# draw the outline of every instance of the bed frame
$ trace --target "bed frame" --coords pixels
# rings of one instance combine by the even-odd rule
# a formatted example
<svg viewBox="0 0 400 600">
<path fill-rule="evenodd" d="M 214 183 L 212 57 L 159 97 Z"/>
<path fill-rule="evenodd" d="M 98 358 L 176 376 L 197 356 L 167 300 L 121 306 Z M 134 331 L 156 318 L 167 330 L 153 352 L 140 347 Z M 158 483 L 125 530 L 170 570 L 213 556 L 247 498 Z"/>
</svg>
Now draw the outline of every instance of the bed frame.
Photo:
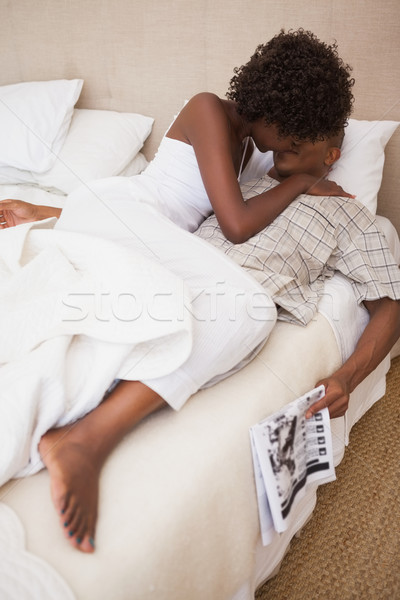
<svg viewBox="0 0 400 600">
<path fill-rule="evenodd" d="M 326 41 L 337 40 L 341 57 L 352 65 L 355 79 L 355 118 L 400 120 L 400 6 L 398 0 L 353 2 L 324 0 L 314 3 L 298 0 L 277 1 L 221 0 L 217 2 L 176 0 L 0 0 L 3 27 L 0 39 L 0 85 L 23 81 L 83 77 L 85 83 L 78 107 L 137 112 L 155 117 L 153 131 L 144 148 L 145 157 L 151 159 L 164 131 L 185 100 L 197 92 L 208 90 L 224 96 L 234 67 L 246 62 L 258 43 L 266 41 L 281 29 L 304 27 Z M 157 432 L 158 447 L 129 468 L 117 472 L 113 469 L 130 444 L 130 439 L 125 440 L 106 464 L 101 486 L 108 489 L 100 506 L 99 544 L 95 556 L 83 556 L 63 541 L 49 498 L 46 472 L 17 483 L 13 482 L 1 491 L 1 499 L 14 509 L 25 526 L 27 549 L 54 566 L 80 600 L 106 598 L 144 600 L 156 597 L 160 600 L 251 598 L 257 585 L 275 569 L 299 523 L 284 537 L 267 570 L 259 562 L 262 554 L 241 556 L 243 548 L 257 548 L 257 513 L 249 452 L 240 464 L 226 466 L 243 470 L 246 489 L 234 489 L 234 479 L 225 484 L 236 499 L 223 505 L 216 502 L 214 509 L 229 531 L 230 524 L 242 516 L 238 508 L 249 503 L 252 516 L 234 543 L 227 544 L 225 552 L 204 570 L 199 555 L 213 554 L 215 533 L 207 528 L 207 517 L 186 537 L 191 513 L 182 504 L 180 523 L 166 523 L 157 518 L 151 531 L 138 529 L 136 549 L 121 556 L 117 553 L 120 544 L 129 549 L 129 536 L 136 536 L 128 527 L 122 532 L 116 523 L 119 506 L 129 506 L 147 460 L 157 459 L 157 452 L 167 452 L 173 462 L 178 448 L 169 449 L 168 440 L 181 435 L 184 443 L 199 435 L 199 431 L 186 432 L 192 415 L 199 417 L 198 427 L 220 429 L 224 412 L 242 401 L 235 376 L 219 386 L 196 395 L 193 406 L 182 412 L 180 427 L 171 417 L 165 428 L 160 414 L 151 418 L 152 430 Z M 330 327 L 320 316 L 310 327 L 293 342 L 286 325 L 280 324 L 263 359 L 275 378 L 274 391 L 286 401 L 293 400 L 293 392 L 281 383 L 288 369 L 297 377 L 295 394 L 304 393 L 316 380 L 335 369 L 340 359 Z M 388 217 L 400 232 L 400 208 L 398 200 L 400 149 L 400 133 L 398 129 L 387 146 L 384 176 L 379 198 L 378 213 Z M 159 565 L 153 565 L 150 547 L 156 548 L 161 536 L 173 547 L 178 537 L 185 552 L 186 567 L 179 556 L 170 558 L 167 575 Z M 260 391 L 264 383 L 257 380 L 257 365 L 253 362 L 246 370 L 242 384 L 249 394 Z M 323 369 L 313 364 L 313 354 L 303 353 L 301 366 L 296 358 L 310 338 L 324 360 Z M 160 477 L 158 501 L 174 501 L 166 473 L 156 472 L 154 477 Z M 261 417 L 248 400 L 249 409 L 242 435 L 247 436 L 248 427 Z M 150 431 L 146 424 L 136 432 L 139 451 L 144 450 Z M 189 486 L 194 475 L 191 468 L 202 469 L 202 460 L 190 463 L 181 474 Z M 282 373 L 274 355 L 277 348 L 289 356 Z M 225 464 L 216 464 L 214 477 L 222 476 Z M 154 501 L 154 487 L 149 486 L 149 510 Z M 137 572 L 142 541 L 146 553 Z M 327 338 L 334 350 L 324 355 Z M 221 388 L 226 399 L 216 406 Z M 115 518 L 101 519 L 110 510 Z M 400 346 L 395 346 L 392 357 L 400 352 Z M 107 563 L 111 566 L 109 573 L 103 573 Z"/>
</svg>

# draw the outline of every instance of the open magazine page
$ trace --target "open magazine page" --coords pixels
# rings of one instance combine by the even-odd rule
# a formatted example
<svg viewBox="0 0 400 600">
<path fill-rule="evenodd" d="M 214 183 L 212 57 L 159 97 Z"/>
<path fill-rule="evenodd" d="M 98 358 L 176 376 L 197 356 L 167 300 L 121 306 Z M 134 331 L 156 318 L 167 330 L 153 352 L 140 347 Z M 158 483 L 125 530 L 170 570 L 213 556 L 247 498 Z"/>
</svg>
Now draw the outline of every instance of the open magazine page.
<svg viewBox="0 0 400 600">
<path fill-rule="evenodd" d="M 250 429 L 250 435 L 255 479 L 257 496 L 262 543 L 265 546 L 271 543 L 273 539 L 273 535 L 275 530 L 267 494 L 261 469 L 261 467 L 252 431 Z"/>
<path fill-rule="evenodd" d="M 329 413 L 327 408 L 308 419 L 304 418 L 307 409 L 325 394 L 324 386 L 319 386 L 286 406 L 281 410 L 250 428 L 260 518 L 264 546 L 271 541 L 271 516 L 275 530 L 279 532 L 286 530 L 292 509 L 304 494 L 308 483 L 313 481 L 326 482 L 335 480 Z"/>
</svg>

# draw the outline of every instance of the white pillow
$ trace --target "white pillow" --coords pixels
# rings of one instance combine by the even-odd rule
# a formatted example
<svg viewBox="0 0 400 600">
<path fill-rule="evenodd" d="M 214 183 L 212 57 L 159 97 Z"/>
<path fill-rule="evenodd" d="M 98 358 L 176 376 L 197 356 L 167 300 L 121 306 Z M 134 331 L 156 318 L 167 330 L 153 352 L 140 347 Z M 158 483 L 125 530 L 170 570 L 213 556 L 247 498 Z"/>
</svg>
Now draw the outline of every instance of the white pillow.
<svg viewBox="0 0 400 600">
<path fill-rule="evenodd" d="M 350 119 L 345 131 L 345 135 L 342 147 L 341 158 L 333 166 L 328 178 L 342 186 L 345 191 L 355 195 L 372 213 L 376 215 L 377 205 L 377 196 L 381 185 L 384 162 L 384 152 L 386 144 L 400 123 L 392 121 L 371 121 Z"/>
<path fill-rule="evenodd" d="M 137 155 L 151 131 L 154 119 L 150 117 L 134 113 L 122 113 L 111 111 L 80 109 L 75 109 L 69 132 L 65 142 L 52 169 L 40 175 L 34 175 L 34 182 L 43 187 L 56 188 L 66 193 L 70 193 L 74 189 L 83 183 L 96 179 L 119 175 Z"/>
<path fill-rule="evenodd" d="M 144 155 L 140 151 L 128 164 L 119 174 L 120 176 L 124 176 L 128 177 L 136 175 L 142 172 L 147 167 L 149 163 Z"/>
<path fill-rule="evenodd" d="M 78 99 L 83 85 L 83 79 L 64 80 L 25 82 L 0 87 L 0 166 L 18 168 L 16 169 L 35 171 L 41 173 L 52 167 L 65 140 L 73 113 L 74 106 Z"/>
</svg>

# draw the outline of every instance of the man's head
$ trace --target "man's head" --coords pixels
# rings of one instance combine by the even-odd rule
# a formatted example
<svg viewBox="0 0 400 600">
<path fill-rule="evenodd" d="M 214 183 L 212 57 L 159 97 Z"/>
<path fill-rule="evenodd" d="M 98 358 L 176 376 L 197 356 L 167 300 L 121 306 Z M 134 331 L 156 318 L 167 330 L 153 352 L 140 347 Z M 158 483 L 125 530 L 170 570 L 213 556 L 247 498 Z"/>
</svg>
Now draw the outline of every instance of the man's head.
<svg viewBox="0 0 400 600">
<path fill-rule="evenodd" d="M 332 166 L 340 157 L 341 153 L 340 149 L 344 138 L 344 129 L 338 134 L 321 141 L 311 142 L 293 141 L 291 150 L 273 153 L 274 161 L 274 166 L 271 175 L 281 180 L 291 175 L 298 173 L 305 173 L 318 178 L 326 176 Z"/>
<path fill-rule="evenodd" d="M 352 87 L 355 81 L 350 76 L 351 68 L 339 58 L 336 43 L 329 45 L 322 42 L 311 32 L 300 29 L 286 33 L 282 31 L 266 44 L 258 46 L 254 54 L 246 65 L 236 69 L 227 96 L 236 102 L 238 113 L 248 121 L 253 122 L 262 118 L 267 125 L 277 125 L 279 136 L 314 141 L 325 139 L 339 133 L 343 128 L 351 112 L 353 103 Z"/>
</svg>

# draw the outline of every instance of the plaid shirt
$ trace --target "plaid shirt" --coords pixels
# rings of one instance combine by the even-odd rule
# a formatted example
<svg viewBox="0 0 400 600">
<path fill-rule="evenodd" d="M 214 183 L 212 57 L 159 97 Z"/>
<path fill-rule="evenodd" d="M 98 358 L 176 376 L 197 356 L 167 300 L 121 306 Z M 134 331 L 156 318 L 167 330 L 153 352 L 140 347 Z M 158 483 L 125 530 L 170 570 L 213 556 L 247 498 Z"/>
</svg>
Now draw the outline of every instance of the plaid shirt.
<svg viewBox="0 0 400 600">
<path fill-rule="evenodd" d="M 294 201 L 266 228 L 242 244 L 233 244 L 224 237 L 214 214 L 202 223 L 196 234 L 222 251 L 238 264 L 250 272 L 267 291 L 276 304 L 281 308 L 278 318 L 306 325 L 315 315 L 319 299 L 324 289 L 324 281 L 338 271 L 348 277 L 352 283 L 357 301 L 374 300 L 387 296 L 393 299 L 400 299 L 400 270 L 389 250 L 384 236 L 379 229 L 373 217 L 363 205 L 356 200 L 339 197 L 325 197 L 301 195 Z M 267 175 L 260 179 L 241 185 L 243 196 L 247 199 L 274 187 L 278 183 Z"/>
</svg>

